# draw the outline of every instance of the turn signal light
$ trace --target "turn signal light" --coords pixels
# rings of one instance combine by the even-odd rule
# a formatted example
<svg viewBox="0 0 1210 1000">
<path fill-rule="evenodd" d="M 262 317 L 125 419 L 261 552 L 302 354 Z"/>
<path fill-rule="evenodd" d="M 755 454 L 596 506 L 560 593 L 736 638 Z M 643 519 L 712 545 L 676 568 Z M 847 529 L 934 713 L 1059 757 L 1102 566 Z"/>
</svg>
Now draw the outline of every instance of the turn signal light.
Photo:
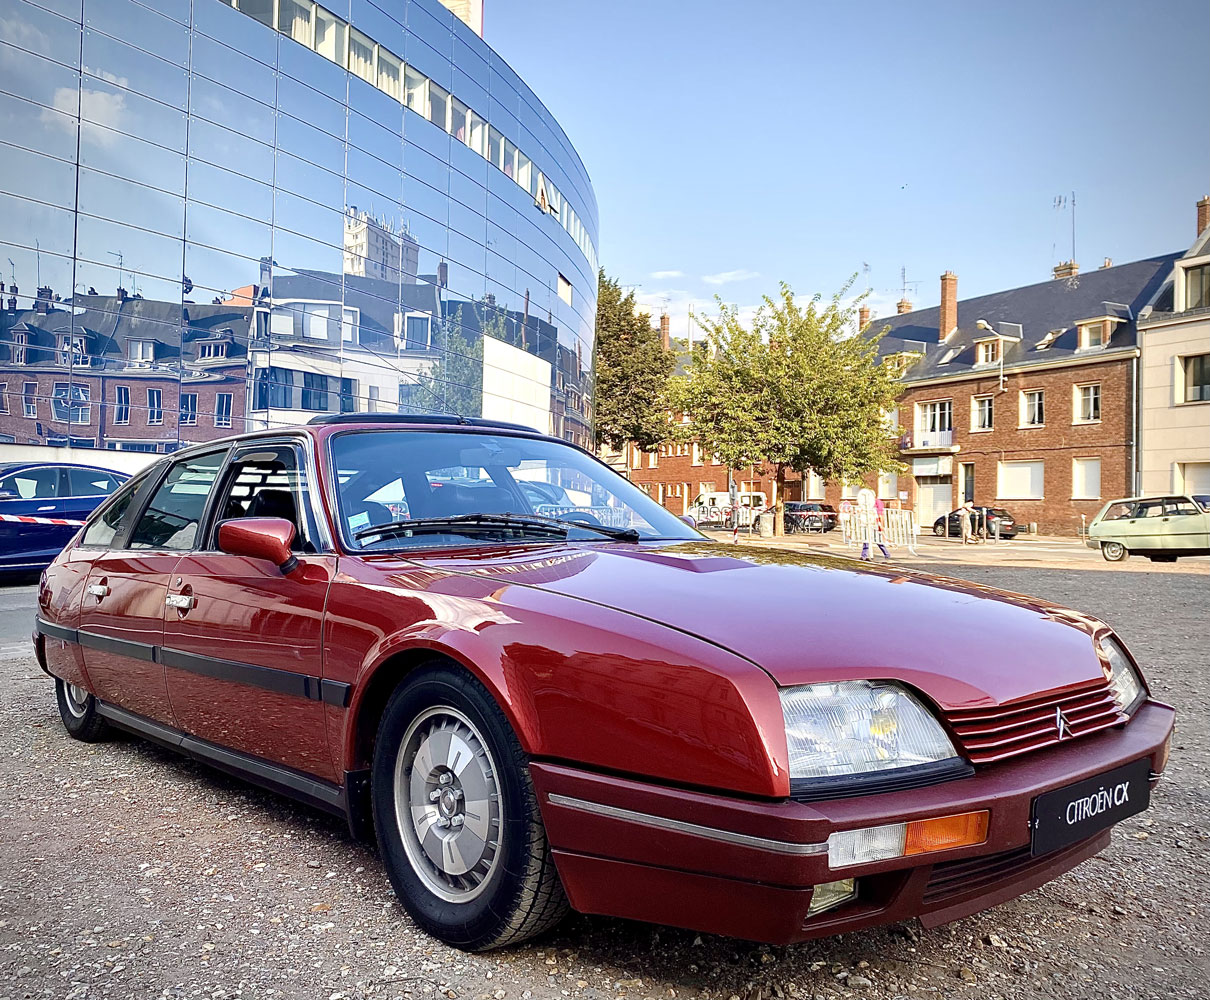
<svg viewBox="0 0 1210 1000">
<path fill-rule="evenodd" d="M 990 815 L 987 810 L 964 814 L 837 832 L 828 837 L 829 865 L 832 869 L 980 844 L 986 841 Z"/>
<path fill-rule="evenodd" d="M 904 855 L 909 856 L 981 844 L 986 841 L 990 813 L 986 810 L 940 818 L 914 821 L 906 824 Z"/>
</svg>

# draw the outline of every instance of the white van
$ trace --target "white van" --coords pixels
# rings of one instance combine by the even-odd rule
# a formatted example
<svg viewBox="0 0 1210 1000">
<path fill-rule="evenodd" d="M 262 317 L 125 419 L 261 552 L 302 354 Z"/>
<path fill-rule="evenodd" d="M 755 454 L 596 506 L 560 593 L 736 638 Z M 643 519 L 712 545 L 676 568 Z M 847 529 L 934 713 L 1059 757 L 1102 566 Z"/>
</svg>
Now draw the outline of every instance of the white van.
<svg viewBox="0 0 1210 1000">
<path fill-rule="evenodd" d="M 731 495 L 726 491 L 700 493 L 695 500 L 690 512 L 700 524 L 721 524 L 727 521 L 730 515 L 732 506 Z M 737 496 L 739 518 L 738 523 L 742 526 L 750 525 L 753 514 L 762 510 L 767 506 L 767 499 L 762 492 L 739 492 Z"/>
</svg>

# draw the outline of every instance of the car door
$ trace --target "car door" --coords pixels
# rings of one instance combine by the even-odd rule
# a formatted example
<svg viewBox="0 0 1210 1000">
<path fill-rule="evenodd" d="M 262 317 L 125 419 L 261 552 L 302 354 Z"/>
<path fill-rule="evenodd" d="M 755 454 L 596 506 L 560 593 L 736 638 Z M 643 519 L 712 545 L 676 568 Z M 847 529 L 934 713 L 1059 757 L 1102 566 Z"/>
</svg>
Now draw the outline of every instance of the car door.
<svg viewBox="0 0 1210 1000">
<path fill-rule="evenodd" d="M 80 615 L 79 640 L 84 649 L 85 666 L 97 697 L 146 718 L 170 725 L 175 723 L 165 682 L 164 668 L 158 661 L 158 649 L 162 643 L 165 603 L 171 576 L 183 553 L 192 547 L 209 497 L 227 453 L 226 447 L 182 458 L 160 467 L 139 492 L 138 514 L 111 548 L 99 554 L 91 566 Z"/>
<path fill-rule="evenodd" d="M 323 697 L 333 698 L 332 690 L 321 683 L 324 605 L 337 562 L 318 519 L 311 513 L 306 453 L 300 441 L 276 440 L 248 443 L 234 451 L 214 498 L 207 531 L 196 550 L 184 556 L 172 573 L 164 615 L 163 661 L 173 710 L 179 727 L 193 736 L 332 781 L 337 777 L 326 738 Z M 217 546 L 217 527 L 222 521 L 244 517 L 281 517 L 295 524 L 294 554 L 300 565 L 287 575 L 269 561 L 224 553 Z"/>
<path fill-rule="evenodd" d="M 62 508 L 63 498 L 69 491 L 66 469 L 56 465 L 29 467 L 17 470 L 0 477 L 0 514 L 23 517 L 50 518 L 65 518 Z M 0 567 L 15 569 L 23 567 L 36 568 L 49 564 L 78 530 L 78 526 L 62 526 L 3 520 L 0 524 Z"/>
<path fill-rule="evenodd" d="M 1164 498 L 1148 498 L 1140 501 L 1136 504 L 1132 513 L 1120 526 L 1120 540 L 1131 551 L 1143 552 L 1164 547 Z"/>
<path fill-rule="evenodd" d="M 1207 516 L 1190 497 L 1170 497 L 1165 500 L 1163 520 L 1165 541 L 1164 547 L 1172 549 L 1178 554 L 1182 552 L 1207 548 Z"/>
</svg>

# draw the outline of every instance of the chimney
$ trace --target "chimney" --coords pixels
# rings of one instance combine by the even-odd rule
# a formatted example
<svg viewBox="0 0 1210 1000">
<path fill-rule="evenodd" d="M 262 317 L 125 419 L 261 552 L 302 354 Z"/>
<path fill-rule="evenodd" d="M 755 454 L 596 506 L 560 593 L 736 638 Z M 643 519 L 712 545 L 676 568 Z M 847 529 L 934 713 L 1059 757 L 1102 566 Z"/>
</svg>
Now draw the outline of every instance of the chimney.
<svg viewBox="0 0 1210 1000">
<path fill-rule="evenodd" d="M 941 276 L 941 301 L 939 315 L 939 333 L 941 341 L 945 341 L 957 325 L 958 320 L 957 303 L 957 276 L 951 271 L 946 270 Z"/>
<path fill-rule="evenodd" d="M 859 331 L 863 329 L 869 324 L 871 317 L 871 311 L 868 305 L 862 305 L 859 309 Z"/>
<path fill-rule="evenodd" d="M 1112 267 L 1113 265 L 1112 259 L 1109 257 L 1105 257 L 1102 264 L 1099 269 L 1106 269 Z"/>
<path fill-rule="evenodd" d="M 1210 196 L 1205 196 L 1197 202 L 1197 224 L 1198 236 L 1210 226 Z"/>
<path fill-rule="evenodd" d="M 896 311 L 898 315 L 906 314 L 912 311 L 913 304 L 904 297 L 899 300 L 896 304 Z"/>
<path fill-rule="evenodd" d="M 666 312 L 660 315 L 660 333 L 662 346 L 665 351 L 671 351 L 670 330 L 670 317 Z"/>
<path fill-rule="evenodd" d="M 438 286 L 444 288 L 448 287 L 448 262 L 443 261 L 438 263 L 437 272 Z"/>
<path fill-rule="evenodd" d="M 1077 276 L 1079 272 L 1078 264 L 1073 260 L 1069 260 L 1056 265 L 1053 269 L 1053 275 L 1054 279 L 1064 279 L 1073 278 Z"/>
</svg>

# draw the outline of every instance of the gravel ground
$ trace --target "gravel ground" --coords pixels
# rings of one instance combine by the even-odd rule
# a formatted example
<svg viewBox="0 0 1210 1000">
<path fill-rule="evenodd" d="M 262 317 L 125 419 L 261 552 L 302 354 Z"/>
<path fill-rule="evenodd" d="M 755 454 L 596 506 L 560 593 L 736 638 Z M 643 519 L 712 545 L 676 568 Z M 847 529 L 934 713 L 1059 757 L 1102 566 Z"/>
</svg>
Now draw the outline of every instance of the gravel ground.
<svg viewBox="0 0 1210 1000">
<path fill-rule="evenodd" d="M 415 929 L 396 903 L 373 852 L 350 840 L 342 824 L 131 738 L 90 747 L 68 739 L 57 719 L 51 686 L 30 658 L 0 654 L 0 753 L 7 765 L 0 793 L 0 998 L 188 997 L 379 998 L 630 998 L 917 997 L 1205 998 L 1210 971 L 1204 928 L 1209 914 L 1203 888 L 1210 883 L 1210 685 L 1205 627 L 1210 617 L 1210 585 L 1189 574 L 1105 573 L 966 565 L 949 573 L 1094 611 L 1115 626 L 1147 668 L 1154 691 L 1181 711 L 1171 764 L 1148 813 L 1122 824 L 1109 850 L 1059 880 L 995 910 L 929 932 L 907 924 L 781 949 L 629 922 L 574 916 L 540 941 L 498 953 L 470 957 L 441 945 Z"/>
</svg>

